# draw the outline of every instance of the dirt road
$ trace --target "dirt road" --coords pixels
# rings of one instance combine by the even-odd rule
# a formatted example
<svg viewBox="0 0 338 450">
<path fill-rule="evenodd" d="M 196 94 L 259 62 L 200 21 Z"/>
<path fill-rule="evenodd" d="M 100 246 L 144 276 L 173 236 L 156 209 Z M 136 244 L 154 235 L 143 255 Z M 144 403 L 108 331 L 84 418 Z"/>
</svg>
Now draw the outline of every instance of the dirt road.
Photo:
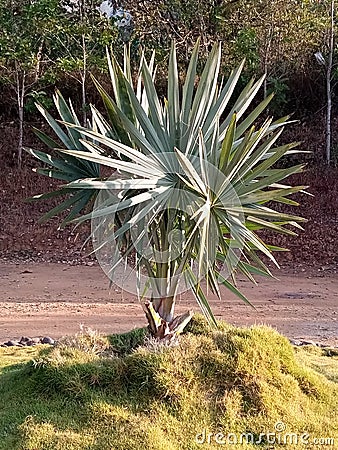
<svg viewBox="0 0 338 450">
<path fill-rule="evenodd" d="M 80 324 L 108 333 L 129 330 L 134 327 L 145 325 L 143 311 L 135 296 L 114 285 L 109 292 L 108 280 L 98 266 L 72 266 L 64 264 L 45 264 L 33 263 L 17 264 L 0 262 L 0 342 L 10 338 L 19 338 L 24 335 L 32 337 L 49 335 L 55 338 L 79 331 Z M 224 289 L 222 302 L 211 295 L 209 297 L 216 316 L 236 325 L 269 324 L 290 338 L 311 340 L 338 346 L 338 275 L 318 276 L 304 272 L 297 274 L 278 272 L 279 280 L 268 279 L 259 279 L 259 286 L 253 286 L 250 282 L 242 281 L 238 285 L 257 309 L 253 310 Z M 189 294 L 182 294 L 178 300 L 178 311 L 184 311 L 189 308 L 198 311 L 198 307 Z"/>
</svg>

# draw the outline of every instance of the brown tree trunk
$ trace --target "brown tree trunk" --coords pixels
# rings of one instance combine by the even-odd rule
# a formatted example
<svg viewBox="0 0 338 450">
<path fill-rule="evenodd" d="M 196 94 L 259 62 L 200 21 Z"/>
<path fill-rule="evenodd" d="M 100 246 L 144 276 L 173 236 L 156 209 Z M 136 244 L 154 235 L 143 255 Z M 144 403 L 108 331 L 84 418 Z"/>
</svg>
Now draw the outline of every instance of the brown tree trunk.
<svg viewBox="0 0 338 450">
<path fill-rule="evenodd" d="M 329 53 L 327 67 L 326 80 L 327 102 L 327 109 L 326 132 L 326 161 L 327 165 L 330 165 L 331 159 L 331 123 L 332 101 L 331 80 L 332 68 L 333 64 L 334 42 L 334 15 L 335 5 L 334 0 L 331 0 L 331 23 L 329 43 Z"/>
<path fill-rule="evenodd" d="M 20 80 L 20 74 L 18 68 L 16 68 L 16 85 L 17 103 L 18 107 L 19 125 L 19 134 L 17 152 L 17 163 L 20 170 L 22 166 L 22 153 L 23 145 L 24 123 L 24 106 L 25 88 L 26 90 L 25 84 L 25 80 L 26 76 L 25 72 L 22 73 L 22 77 Z"/>
<path fill-rule="evenodd" d="M 86 100 L 86 85 L 87 65 L 87 59 L 86 46 L 85 37 L 86 36 L 82 35 L 82 39 L 83 59 L 83 69 L 81 75 L 81 79 L 82 99 L 82 108 L 83 126 L 86 126 L 87 122 Z"/>
</svg>

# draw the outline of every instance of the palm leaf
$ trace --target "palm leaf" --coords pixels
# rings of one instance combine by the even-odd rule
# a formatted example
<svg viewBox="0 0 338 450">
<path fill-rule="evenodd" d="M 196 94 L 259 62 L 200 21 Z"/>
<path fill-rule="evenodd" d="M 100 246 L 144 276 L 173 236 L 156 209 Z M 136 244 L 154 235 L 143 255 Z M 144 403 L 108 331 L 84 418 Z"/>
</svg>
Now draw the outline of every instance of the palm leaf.
<svg viewBox="0 0 338 450">
<path fill-rule="evenodd" d="M 57 90 L 54 99 L 61 120 L 61 124 L 39 105 L 38 107 L 56 135 L 58 142 L 39 130 L 35 132 L 54 153 L 49 154 L 28 149 L 29 153 L 44 163 L 38 172 L 67 182 L 56 191 L 35 197 L 45 199 L 60 195 L 69 196 L 48 213 L 45 218 L 68 210 L 64 223 L 93 219 L 92 235 L 103 233 L 104 238 L 94 246 L 99 251 L 111 244 L 124 249 L 121 256 L 117 249 L 113 256 L 114 263 L 107 275 L 112 277 L 118 263 L 125 257 L 134 255 L 139 279 L 135 290 L 141 295 L 140 275 L 145 268 L 150 278 L 147 286 L 153 298 L 146 312 L 153 317 L 163 313 L 162 319 L 181 329 L 190 314 L 173 320 L 172 313 L 180 280 L 184 280 L 211 325 L 217 325 L 206 294 L 201 287 L 202 277 L 206 278 L 207 286 L 221 298 L 221 285 L 249 304 L 248 299 L 236 288 L 235 275 L 240 273 L 255 283 L 255 276 L 272 276 L 262 254 L 279 267 L 273 253 L 284 250 L 265 242 L 259 235 L 261 229 L 294 236 L 301 228 L 302 217 L 277 212 L 268 202 L 278 202 L 298 205 L 291 195 L 305 190 L 305 186 L 290 186 L 281 180 L 303 170 L 303 164 L 280 168 L 275 164 L 289 154 L 298 153 L 297 143 L 277 145 L 284 128 L 291 122 L 287 116 L 275 121 L 260 119 L 272 99 L 272 95 L 252 106 L 265 79 L 252 80 L 235 96 L 245 61 L 231 72 L 223 86 L 218 84 L 221 56 L 221 44 L 215 44 L 202 70 L 198 71 L 199 40 L 192 51 L 181 95 L 175 42 L 171 47 L 168 70 L 167 98 L 162 101 L 155 83 L 156 70 L 154 52 L 148 64 L 142 53 L 134 87 L 129 48 L 125 48 L 123 66 L 119 65 L 114 55 L 106 52 L 113 94 L 111 95 L 94 79 L 106 110 L 106 117 L 92 105 L 92 127 L 81 127 L 71 104 L 66 102 Z M 90 206 L 98 192 L 108 194 L 91 210 Z M 162 321 L 153 320 L 152 325 L 156 332 L 163 325 Z M 102 179 L 100 173 L 103 166 L 112 174 Z M 138 249 L 146 243 L 149 258 Z M 132 236 L 134 226 L 140 231 L 133 241 Z M 223 274 L 220 265 L 228 272 L 229 280 Z M 169 255 L 169 257 L 156 259 L 154 255 Z M 262 125 L 254 126 L 258 119 Z M 177 236 L 184 236 L 182 243 Z"/>
</svg>

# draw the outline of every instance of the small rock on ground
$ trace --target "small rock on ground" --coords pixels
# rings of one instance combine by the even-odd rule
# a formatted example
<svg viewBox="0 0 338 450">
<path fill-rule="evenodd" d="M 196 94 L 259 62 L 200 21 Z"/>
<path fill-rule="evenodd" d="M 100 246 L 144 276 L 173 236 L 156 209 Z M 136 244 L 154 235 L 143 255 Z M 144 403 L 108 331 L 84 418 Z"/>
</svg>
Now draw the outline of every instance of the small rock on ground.
<svg viewBox="0 0 338 450">
<path fill-rule="evenodd" d="M 46 336 L 41 338 L 39 337 L 33 338 L 22 336 L 20 340 L 9 340 L 0 345 L 0 347 L 10 347 L 17 346 L 15 347 L 33 346 L 41 344 L 50 345 L 54 345 L 56 341 L 50 337 Z"/>
</svg>

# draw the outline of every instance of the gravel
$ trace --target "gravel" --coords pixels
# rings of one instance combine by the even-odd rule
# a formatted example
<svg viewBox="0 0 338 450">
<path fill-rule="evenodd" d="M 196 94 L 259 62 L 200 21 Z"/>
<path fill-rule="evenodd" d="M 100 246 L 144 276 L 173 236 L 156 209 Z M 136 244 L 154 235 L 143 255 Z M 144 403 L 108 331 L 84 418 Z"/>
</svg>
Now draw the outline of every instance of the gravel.
<svg viewBox="0 0 338 450">
<path fill-rule="evenodd" d="M 0 345 L 0 347 L 19 347 L 32 346 L 44 344 L 45 345 L 55 345 L 56 341 L 52 338 L 48 336 L 31 338 L 23 336 L 20 340 L 9 340 Z"/>
<path fill-rule="evenodd" d="M 20 340 L 9 340 L 0 345 L 0 347 L 20 347 L 40 345 L 55 345 L 57 341 L 49 336 L 39 337 L 32 338 L 23 336 Z M 307 340 L 299 340 L 289 339 L 290 343 L 295 347 L 310 346 L 314 346 L 322 348 L 328 351 L 328 356 L 338 356 L 338 347 L 333 347 L 326 344 L 321 343 Z"/>
</svg>

